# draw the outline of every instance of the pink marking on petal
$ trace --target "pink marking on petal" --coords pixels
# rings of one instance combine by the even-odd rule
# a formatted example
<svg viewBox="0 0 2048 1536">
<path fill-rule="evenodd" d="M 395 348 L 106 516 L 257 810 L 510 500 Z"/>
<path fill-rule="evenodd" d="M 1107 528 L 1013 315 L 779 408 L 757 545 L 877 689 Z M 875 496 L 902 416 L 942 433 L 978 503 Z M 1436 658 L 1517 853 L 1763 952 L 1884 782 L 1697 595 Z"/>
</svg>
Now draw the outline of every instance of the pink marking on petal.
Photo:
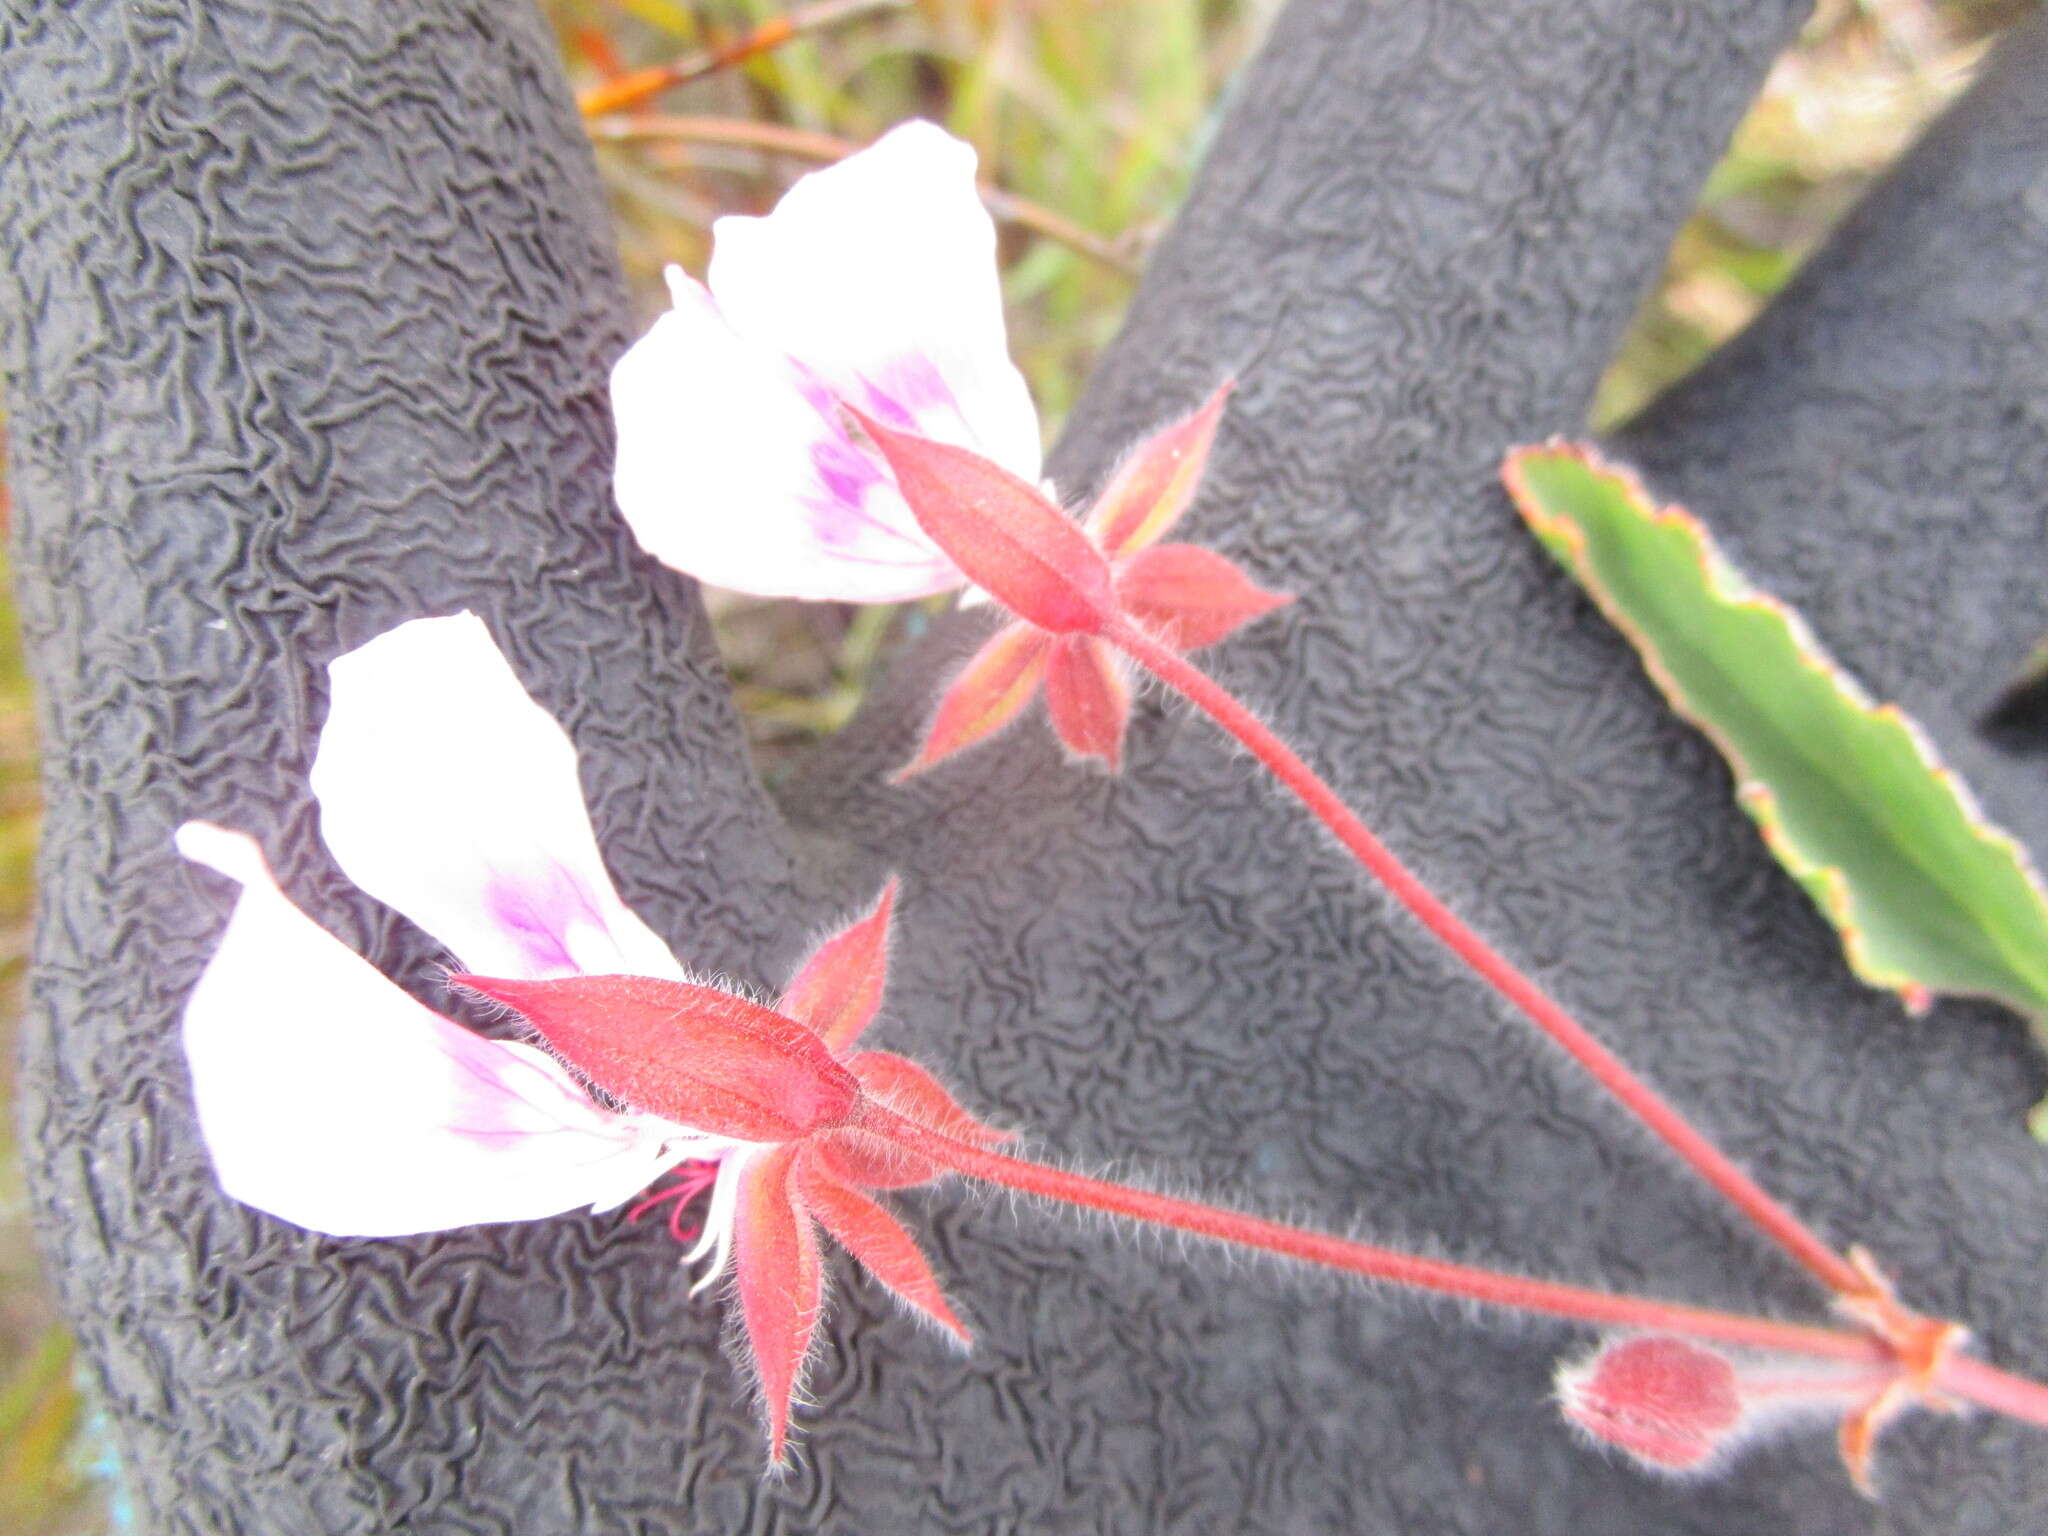
<svg viewBox="0 0 2048 1536">
<path fill-rule="evenodd" d="M 568 947 L 567 934 L 577 926 L 602 932 L 605 920 L 596 902 L 573 876 L 558 866 L 527 878 L 493 876 L 483 889 L 483 912 L 497 925 L 504 940 L 518 948 L 527 958 L 523 973 L 538 977 L 578 975 L 582 970 Z"/>
<path fill-rule="evenodd" d="M 658 559 L 714 585 L 772 596 L 890 602 L 958 587 L 963 579 L 918 528 L 883 467 L 846 432 L 832 384 L 771 341 L 741 336 L 705 288 L 672 269 L 673 307 L 620 360 L 612 374 L 612 402 L 618 433 L 615 486 L 619 507 L 645 548 Z"/>
<path fill-rule="evenodd" d="M 736 334 L 795 358 L 849 402 L 890 424 L 979 452 L 1029 482 L 1040 472 L 1039 429 L 1024 380 L 1007 355 L 993 224 L 977 190 L 974 149 L 928 123 L 911 122 L 893 129 L 864 151 L 798 180 L 768 217 L 717 220 L 707 285 Z"/>
<path fill-rule="evenodd" d="M 529 696 L 480 619 L 467 613 L 403 623 L 330 663 L 331 699 L 311 775 L 324 837 L 343 870 L 364 890 L 419 924 L 474 969 L 505 976 L 625 971 L 681 977 L 669 948 L 616 896 L 583 802 L 575 747 L 559 724 Z"/>
<path fill-rule="evenodd" d="M 972 449 L 985 457 L 992 457 L 962 413 L 958 400 L 932 359 L 919 353 L 902 353 L 859 375 L 861 398 L 849 400 L 889 426 Z"/>
<path fill-rule="evenodd" d="M 279 890 L 252 839 L 193 822 L 180 830 L 176 844 L 186 857 L 240 883 L 242 890 L 219 946 L 186 1004 L 182 1034 L 200 1126 L 222 1187 L 234 1198 L 299 1226 L 338 1236 L 391 1236 L 497 1221 L 534 1219 L 608 1201 L 645 1183 L 674 1158 L 666 1128 L 598 1106 L 551 1058 L 527 1045 L 485 1039 L 423 1006 L 314 923 Z"/>
</svg>

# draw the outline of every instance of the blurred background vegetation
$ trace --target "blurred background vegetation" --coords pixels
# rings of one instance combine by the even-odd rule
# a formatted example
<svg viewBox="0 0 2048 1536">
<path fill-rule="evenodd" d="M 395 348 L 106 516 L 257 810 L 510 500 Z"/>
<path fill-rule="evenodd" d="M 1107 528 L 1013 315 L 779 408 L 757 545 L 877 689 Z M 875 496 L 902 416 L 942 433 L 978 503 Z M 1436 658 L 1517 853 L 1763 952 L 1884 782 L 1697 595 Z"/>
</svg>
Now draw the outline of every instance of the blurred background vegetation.
<svg viewBox="0 0 2048 1536">
<path fill-rule="evenodd" d="M 1185 190 L 1236 70 L 1255 48 L 1279 0 L 541 0 L 588 121 L 628 275 L 644 318 L 663 304 L 659 270 L 672 260 L 701 273 L 713 217 L 765 210 L 796 176 L 910 116 L 928 116 L 976 145 L 999 222 L 1012 348 L 1054 433 L 1119 319 L 1147 254 Z M 1991 37 L 2036 0 L 1821 0 L 1811 25 L 1779 65 L 1706 188 L 1600 393 L 1600 420 L 1621 419 L 1742 325 L 1789 276 L 1876 172 L 1967 84 Z M 10 603 L 0 597 L 0 1093 L 10 1108 L 0 1127 L 0 1529 L 26 1536 L 85 1536 L 126 1526 L 92 1469 L 102 1450 L 68 1345 L 38 1276 L 13 1140 L 12 1076 L 37 821 L 33 714 Z M 772 777 L 802 745 L 848 718 L 878 657 L 923 611 L 767 604 L 715 593 L 711 600 L 760 763 Z M 0 521 L 8 507 L 0 443 Z"/>
</svg>

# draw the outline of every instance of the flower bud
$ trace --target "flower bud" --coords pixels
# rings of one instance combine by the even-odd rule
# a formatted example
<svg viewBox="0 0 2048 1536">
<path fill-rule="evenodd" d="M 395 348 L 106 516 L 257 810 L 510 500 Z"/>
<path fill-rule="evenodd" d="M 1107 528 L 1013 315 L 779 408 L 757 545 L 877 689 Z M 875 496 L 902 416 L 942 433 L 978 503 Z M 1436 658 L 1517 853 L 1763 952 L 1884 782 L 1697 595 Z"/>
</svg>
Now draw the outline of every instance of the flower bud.
<svg viewBox="0 0 2048 1536">
<path fill-rule="evenodd" d="M 1736 1368 L 1725 1356 L 1684 1339 L 1660 1335 L 1631 1336 L 1604 1345 L 1591 1358 L 1558 1373 L 1559 1398 L 1565 1417 L 1595 1438 L 1616 1447 L 1650 1468 L 1678 1474 L 1704 1469 L 1728 1443 L 1742 1421 L 1743 1405 Z"/>
</svg>

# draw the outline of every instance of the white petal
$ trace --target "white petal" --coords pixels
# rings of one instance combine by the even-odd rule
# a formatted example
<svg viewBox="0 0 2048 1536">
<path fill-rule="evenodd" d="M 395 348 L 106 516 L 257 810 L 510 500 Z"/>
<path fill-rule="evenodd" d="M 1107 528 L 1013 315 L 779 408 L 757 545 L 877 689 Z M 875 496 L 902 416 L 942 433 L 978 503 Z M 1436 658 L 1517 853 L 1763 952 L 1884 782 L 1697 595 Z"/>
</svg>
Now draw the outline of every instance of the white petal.
<svg viewBox="0 0 2048 1536">
<path fill-rule="evenodd" d="M 683 1155 L 663 1122 L 611 1113 L 594 1103 L 549 1056 L 528 1046 L 488 1041 L 425 1008 L 314 923 L 279 890 L 252 839 L 204 823 L 188 823 L 176 836 L 181 853 L 244 886 L 225 933 L 185 1009 L 183 1036 L 201 1126 L 223 1189 L 238 1200 L 305 1228 L 339 1236 L 392 1236 L 489 1222 L 536 1219 L 610 1198 L 623 1186 L 642 1187 Z"/>
<path fill-rule="evenodd" d="M 832 389 L 885 422 L 975 450 L 1029 481 L 1038 480 L 1041 453 L 1038 424 L 1025 382 L 1008 357 L 998 278 L 994 226 L 977 193 L 975 151 L 927 122 L 898 126 L 865 150 L 799 180 L 766 218 L 728 217 L 716 221 L 708 284 L 729 323 L 740 335 L 793 356 Z"/>
<path fill-rule="evenodd" d="M 729 1262 L 733 1244 L 739 1182 L 750 1156 L 763 1148 L 748 1144 L 732 1144 L 732 1149 L 721 1161 L 698 1240 L 685 1255 L 684 1263 L 697 1263 L 707 1258 L 711 1261 L 690 1288 L 690 1295 L 699 1294 L 723 1274 Z"/>
<path fill-rule="evenodd" d="M 434 935 L 476 974 L 518 978 L 637 973 L 683 979 L 668 947 L 619 899 L 603 864 L 582 798 L 573 745 L 558 724 L 528 696 L 477 617 L 466 614 L 406 623 L 331 662 L 331 706 L 311 774 L 326 843 L 351 880 Z"/>
<path fill-rule="evenodd" d="M 964 579 L 921 531 L 884 467 L 851 440 L 829 393 L 778 351 L 736 336 L 703 287 L 673 268 L 669 276 L 674 305 L 615 365 L 610 386 L 618 438 L 615 491 L 620 509 L 644 547 L 659 560 L 712 585 L 761 595 L 871 602 L 903 600 L 950 589 Z"/>
</svg>

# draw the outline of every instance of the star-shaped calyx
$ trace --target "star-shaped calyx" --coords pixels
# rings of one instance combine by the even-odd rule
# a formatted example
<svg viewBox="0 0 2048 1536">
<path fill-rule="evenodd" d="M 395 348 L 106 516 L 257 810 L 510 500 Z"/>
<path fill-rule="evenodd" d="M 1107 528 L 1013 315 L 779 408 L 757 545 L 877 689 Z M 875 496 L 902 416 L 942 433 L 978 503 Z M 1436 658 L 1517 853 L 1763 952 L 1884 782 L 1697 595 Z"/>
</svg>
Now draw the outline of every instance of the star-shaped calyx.
<svg viewBox="0 0 2048 1536">
<path fill-rule="evenodd" d="M 923 530 L 971 580 L 1017 617 L 984 645 L 947 687 L 916 758 L 898 776 L 908 776 L 994 734 L 1018 715 L 1042 685 L 1053 729 L 1070 752 L 1117 769 L 1130 708 L 1130 687 L 1111 635 L 1126 625 L 1182 651 L 1208 646 L 1291 599 L 1261 588 L 1227 557 L 1192 544 L 1158 542 L 1193 502 L 1232 386 L 1226 382 L 1200 409 L 1143 440 L 1132 450 L 1083 520 L 1072 520 L 1037 487 L 973 451 L 895 429 L 850 406 L 848 410 L 880 452 Z"/>
<path fill-rule="evenodd" d="M 922 1184 L 945 1171 L 922 1156 L 862 1127 L 872 1105 L 959 1142 L 987 1147 L 1007 1139 L 973 1119 L 929 1073 L 901 1055 L 854 1046 L 877 1012 L 885 984 L 893 883 L 869 914 L 824 942 L 801 967 L 774 1009 L 712 986 L 637 975 L 519 979 L 460 974 L 450 981 L 516 1011 L 575 1072 L 617 1101 L 740 1147 L 724 1157 L 705 1234 L 731 1262 L 747 1345 L 762 1391 L 772 1464 L 784 1460 L 790 1409 L 800 1387 L 822 1305 L 821 1226 L 904 1303 L 965 1346 L 970 1340 L 910 1234 L 870 1193 Z"/>
</svg>

